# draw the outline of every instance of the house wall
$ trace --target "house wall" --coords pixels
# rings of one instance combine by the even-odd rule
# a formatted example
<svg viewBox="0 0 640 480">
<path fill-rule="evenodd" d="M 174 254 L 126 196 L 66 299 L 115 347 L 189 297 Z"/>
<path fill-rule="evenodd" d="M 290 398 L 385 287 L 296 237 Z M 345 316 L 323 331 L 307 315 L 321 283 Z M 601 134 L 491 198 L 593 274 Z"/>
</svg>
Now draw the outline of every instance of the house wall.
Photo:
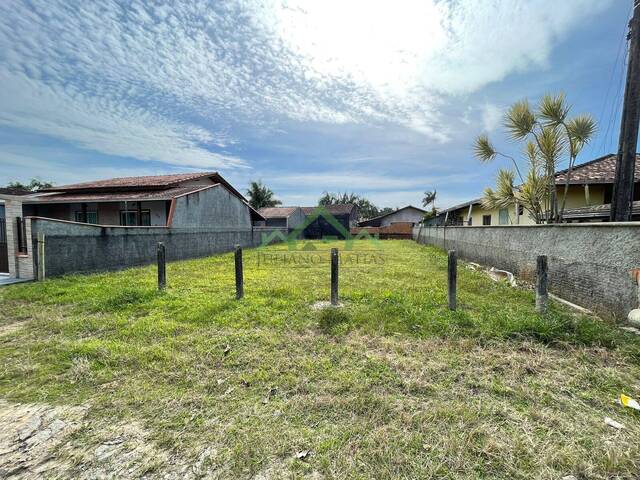
<svg viewBox="0 0 640 480">
<path fill-rule="evenodd" d="M 59 204 L 40 204 L 24 205 L 24 212 L 26 216 L 38 216 L 56 219 L 72 221 L 76 221 L 75 212 L 82 212 L 82 203 L 61 203 Z M 125 209 L 125 202 L 87 202 L 87 212 L 97 211 L 98 217 L 98 224 L 103 225 L 120 225 L 120 211 Z M 151 226 L 162 226 L 166 225 L 167 212 L 166 201 L 162 200 L 160 201 L 143 201 L 141 207 L 144 210 L 150 210 Z M 130 210 L 136 210 L 138 202 L 132 201 L 126 203 L 126 208 Z"/>
<path fill-rule="evenodd" d="M 600 205 L 604 203 L 605 189 L 604 185 L 589 185 L 589 204 L 586 200 L 585 190 L 583 185 L 571 185 L 568 190 L 566 204 L 565 208 L 569 209 L 582 207 L 592 205 Z M 474 205 L 472 209 L 472 226 L 483 226 L 483 215 L 491 215 L 491 226 L 500 225 L 499 220 L 499 213 L 500 209 L 488 209 L 484 208 L 480 205 Z M 449 213 L 449 219 L 457 218 L 466 223 L 468 214 L 468 206 Z M 535 225 L 535 220 L 525 209 L 517 222 L 518 225 Z M 509 222 L 510 225 L 516 225 L 515 205 L 508 208 Z M 564 186 L 558 186 L 558 200 L 560 208 L 564 194 Z"/>
<path fill-rule="evenodd" d="M 456 250 L 460 258 L 513 272 L 520 278 L 533 283 L 535 279 L 536 259 L 538 255 L 548 255 L 549 287 L 551 292 L 565 299 L 593 310 L 605 318 L 625 319 L 630 309 L 637 308 L 640 301 L 638 287 L 630 273 L 632 269 L 640 268 L 640 222 L 623 223 L 584 223 L 518 226 L 454 227 L 414 227 L 413 236 L 419 243 L 435 245 L 448 250 Z"/>
<path fill-rule="evenodd" d="M 9 272 L 10 276 L 23 279 L 30 279 L 34 278 L 33 252 L 34 248 L 34 242 L 31 242 L 32 234 L 31 223 L 27 220 L 25 224 L 27 251 L 26 253 L 19 253 L 18 248 L 17 217 L 23 217 L 22 204 L 21 200 L 15 200 L 5 199 L 5 208 L 7 235 L 7 243 Z"/>
<path fill-rule="evenodd" d="M 287 226 L 287 218 L 281 217 L 270 217 L 272 218 L 267 218 L 265 222 L 265 225 L 271 227 L 277 227 L 286 228 Z"/>
<path fill-rule="evenodd" d="M 238 228 L 251 228 L 251 217 L 249 207 L 220 184 L 213 187 L 176 198 L 172 224 L 172 228 L 211 227 Z"/>
<path fill-rule="evenodd" d="M 155 263 L 157 256 L 157 242 L 165 243 L 167 261 L 195 258 L 230 251 L 238 244 L 244 247 L 256 247 L 260 245 L 263 233 L 269 234 L 278 229 L 245 227 L 237 228 L 210 226 L 203 226 L 199 228 L 138 227 L 104 226 L 34 217 L 30 219 L 33 226 L 30 234 L 34 239 L 39 234 L 44 235 L 44 259 L 36 257 L 32 259 L 32 268 L 43 268 L 38 262 L 43 262 L 47 278 L 71 273 L 116 270 L 134 266 Z M 287 230 L 280 229 L 285 235 Z"/>
<path fill-rule="evenodd" d="M 306 218 L 301 208 L 296 208 L 295 212 L 289 217 L 288 221 L 288 225 L 289 230 L 293 230 L 304 222 Z"/>
<path fill-rule="evenodd" d="M 424 213 L 417 209 L 408 208 L 391 214 L 381 219 L 381 223 L 380 226 L 384 227 L 392 224 L 393 223 L 402 223 L 407 222 L 414 223 L 418 223 L 423 220 Z"/>
</svg>

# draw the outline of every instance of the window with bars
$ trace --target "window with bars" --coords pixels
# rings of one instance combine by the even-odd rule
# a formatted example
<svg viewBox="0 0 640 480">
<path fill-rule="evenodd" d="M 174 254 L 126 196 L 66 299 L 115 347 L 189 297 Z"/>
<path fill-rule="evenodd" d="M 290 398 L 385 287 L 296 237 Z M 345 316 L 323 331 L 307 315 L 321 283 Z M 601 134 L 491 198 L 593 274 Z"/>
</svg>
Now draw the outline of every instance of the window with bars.
<svg viewBox="0 0 640 480">
<path fill-rule="evenodd" d="M 80 211 L 75 211 L 75 221 L 80 222 L 92 224 L 98 224 L 98 216 L 97 211 L 88 211 L 84 212 Z M 86 213 L 86 220 L 84 217 L 84 213 Z"/>
<path fill-rule="evenodd" d="M 141 220 L 140 225 L 138 222 L 138 210 L 120 210 L 120 225 L 125 226 L 138 226 L 136 225 L 147 226 L 151 226 L 150 214 L 150 210 L 146 209 L 140 211 L 141 215 Z"/>
</svg>

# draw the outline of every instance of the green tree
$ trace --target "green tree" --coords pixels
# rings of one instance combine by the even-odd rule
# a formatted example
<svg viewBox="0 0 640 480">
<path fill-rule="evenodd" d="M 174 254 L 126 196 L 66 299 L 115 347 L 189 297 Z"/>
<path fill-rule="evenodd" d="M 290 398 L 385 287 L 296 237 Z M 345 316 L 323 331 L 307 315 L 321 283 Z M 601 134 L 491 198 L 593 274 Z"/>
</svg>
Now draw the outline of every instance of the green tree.
<svg viewBox="0 0 640 480">
<path fill-rule="evenodd" d="M 19 190 L 27 190 L 35 192 L 44 188 L 48 188 L 54 185 L 50 182 L 41 181 L 40 179 L 36 178 L 32 178 L 28 184 L 24 184 L 18 181 L 10 182 L 6 187 Z"/>
<path fill-rule="evenodd" d="M 474 146 L 474 154 L 481 162 L 489 162 L 499 156 L 511 159 L 516 172 L 500 169 L 495 190 L 489 188 L 485 190 L 483 205 L 488 208 L 504 208 L 519 202 L 540 224 L 545 219 L 550 223 L 562 222 L 572 172 L 578 155 L 582 149 L 590 140 L 596 129 L 595 122 L 591 116 L 584 114 L 568 119 L 571 107 L 567 104 L 563 93 L 554 96 L 547 94 L 540 100 L 537 110 L 534 111 L 526 100 L 515 103 L 506 113 L 504 125 L 512 140 L 525 142 L 525 151 L 528 167 L 526 178 L 522 174 L 515 159 L 498 151 L 494 148 L 487 135 L 477 136 Z M 562 201 L 559 207 L 555 179 L 555 173 L 561 160 L 568 160 L 568 166 Z M 519 187 L 514 186 L 515 174 L 519 177 L 520 183 Z"/>
<path fill-rule="evenodd" d="M 274 207 L 282 204 L 281 201 L 274 198 L 275 195 L 273 191 L 267 187 L 260 181 L 251 182 L 247 191 L 247 195 L 249 198 L 249 203 L 254 209 L 258 209 L 268 207 Z"/>
</svg>

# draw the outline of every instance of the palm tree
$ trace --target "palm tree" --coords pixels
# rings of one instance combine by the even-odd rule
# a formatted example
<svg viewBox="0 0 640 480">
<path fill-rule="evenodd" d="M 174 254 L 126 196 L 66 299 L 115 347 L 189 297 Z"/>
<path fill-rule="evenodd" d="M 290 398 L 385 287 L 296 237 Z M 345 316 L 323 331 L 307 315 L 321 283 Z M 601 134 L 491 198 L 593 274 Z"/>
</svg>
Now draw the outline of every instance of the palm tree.
<svg viewBox="0 0 640 480">
<path fill-rule="evenodd" d="M 522 175 L 515 159 L 496 150 L 485 134 L 477 137 L 474 146 L 474 154 L 481 162 L 488 162 L 499 156 L 507 157 L 512 161 L 522 185 L 517 188 L 513 185 L 514 174 L 500 169 L 496 190 L 486 189 L 484 201 L 484 205 L 503 208 L 518 201 L 530 212 L 537 222 L 546 216 L 548 223 L 562 222 L 571 175 L 577 156 L 594 134 L 596 127 L 592 116 L 582 114 L 568 120 L 569 108 L 562 93 L 554 96 L 547 94 L 540 101 L 537 111 L 533 111 L 526 100 L 515 103 L 506 113 L 504 125 L 511 138 L 516 141 L 526 141 L 526 153 L 529 169 L 526 180 Z M 568 158 L 568 166 L 562 204 L 559 210 L 555 182 L 555 172 L 560 161 L 566 154 Z"/>
<path fill-rule="evenodd" d="M 424 196 L 422 202 L 423 207 L 427 208 L 426 207 L 431 204 L 433 205 L 433 209 L 435 210 L 435 202 L 437 194 L 437 193 L 436 189 L 432 191 L 426 191 L 424 192 Z"/>
<path fill-rule="evenodd" d="M 266 186 L 259 180 L 251 182 L 247 191 L 247 195 L 249 198 L 249 203 L 254 209 L 258 209 L 266 207 L 273 207 L 281 205 L 281 201 L 274 198 L 274 192 Z"/>
</svg>

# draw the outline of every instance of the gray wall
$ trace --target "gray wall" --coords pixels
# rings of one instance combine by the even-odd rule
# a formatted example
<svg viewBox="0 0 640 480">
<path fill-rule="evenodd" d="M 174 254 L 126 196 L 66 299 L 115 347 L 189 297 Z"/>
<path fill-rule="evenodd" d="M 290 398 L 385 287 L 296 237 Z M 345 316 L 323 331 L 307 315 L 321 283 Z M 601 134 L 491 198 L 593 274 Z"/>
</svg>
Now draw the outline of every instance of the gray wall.
<svg viewBox="0 0 640 480">
<path fill-rule="evenodd" d="M 249 208 L 238 198 L 220 184 L 210 188 L 176 198 L 176 204 L 173 218 L 172 227 L 215 227 L 251 228 L 251 220 Z"/>
<path fill-rule="evenodd" d="M 630 310 L 638 307 L 639 299 L 638 287 L 631 277 L 631 269 L 640 268 L 640 222 L 625 223 L 592 223 L 553 225 L 448 227 L 414 227 L 413 236 L 419 243 L 435 245 L 448 250 L 455 249 L 461 258 L 513 272 L 518 277 L 533 283 L 535 276 L 536 257 L 543 254 L 548 256 L 550 291 L 560 297 L 590 309 L 607 318 L 625 319 Z"/>
<path fill-rule="evenodd" d="M 304 213 L 301 208 L 298 207 L 294 212 L 288 219 L 288 227 L 290 231 L 294 229 L 303 223 L 306 219 Z"/>
<path fill-rule="evenodd" d="M 388 226 L 393 223 L 405 222 L 418 223 L 422 220 L 424 216 L 424 212 L 414 208 L 408 208 L 403 210 L 395 212 L 381 219 L 381 226 Z"/>
<path fill-rule="evenodd" d="M 270 233 L 275 229 L 263 228 L 201 227 L 195 228 L 139 227 L 104 227 L 46 219 L 34 218 L 30 220 L 34 241 L 39 234 L 44 234 L 46 277 L 52 277 L 69 273 L 114 270 L 156 262 L 156 242 L 163 242 L 166 247 L 166 255 L 168 261 L 200 257 L 232 250 L 236 244 L 246 247 L 259 246 L 262 239 L 261 233 Z M 40 260 L 35 257 L 36 266 Z"/>
</svg>

